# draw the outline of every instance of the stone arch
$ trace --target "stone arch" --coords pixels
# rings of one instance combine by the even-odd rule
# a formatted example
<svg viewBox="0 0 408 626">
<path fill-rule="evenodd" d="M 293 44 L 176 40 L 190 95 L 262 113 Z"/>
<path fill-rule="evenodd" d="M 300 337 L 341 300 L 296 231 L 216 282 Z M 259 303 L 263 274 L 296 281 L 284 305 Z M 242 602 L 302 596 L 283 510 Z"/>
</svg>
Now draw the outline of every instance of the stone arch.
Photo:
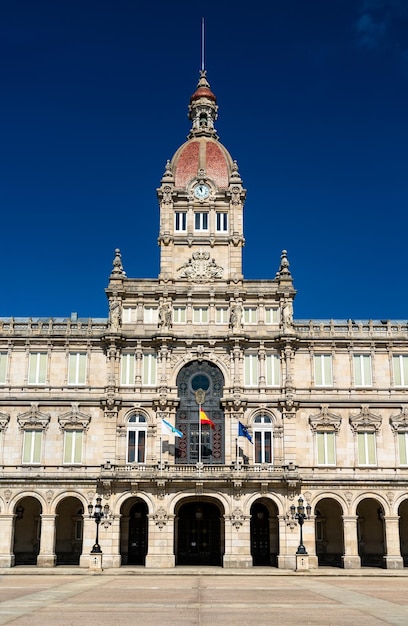
<svg viewBox="0 0 408 626">
<path fill-rule="evenodd" d="M 175 519 L 174 538 L 176 565 L 194 565 L 198 566 L 213 565 L 221 565 L 225 549 L 225 510 L 220 500 L 212 496 L 191 496 L 180 498 L 175 507 Z"/>
<path fill-rule="evenodd" d="M 404 567 L 408 567 L 408 495 L 401 498 L 397 509 L 399 518 L 399 534 L 400 550 L 401 556 L 403 560 Z"/>
<path fill-rule="evenodd" d="M 145 499 L 136 495 L 130 495 L 122 501 L 120 509 L 120 547 L 121 561 L 123 565 L 145 565 L 148 548 L 148 524 L 149 508 Z"/>
<path fill-rule="evenodd" d="M 315 520 L 315 537 L 316 553 L 319 565 L 341 567 L 344 553 L 344 535 L 343 522 L 344 508 L 340 498 L 335 497 L 331 494 L 324 494 L 319 497 L 314 499 L 313 511 Z"/>
<path fill-rule="evenodd" d="M 358 543 L 358 550 L 362 566 L 375 567 L 382 567 L 384 563 L 384 559 L 386 552 L 386 543 L 384 517 L 385 513 L 384 500 L 376 495 L 367 494 L 359 496 L 356 508 L 357 521 Z"/>
<path fill-rule="evenodd" d="M 284 499 L 280 497 L 276 494 L 269 493 L 261 496 L 259 493 L 252 493 L 244 502 L 244 512 L 249 514 L 251 508 L 254 503 L 261 498 L 266 501 L 270 502 L 272 507 L 275 506 L 277 509 L 279 516 L 285 515 L 285 504 Z"/>
<path fill-rule="evenodd" d="M 210 363 L 215 366 L 221 371 L 224 381 L 224 385 L 228 386 L 230 383 L 230 377 L 229 360 L 227 364 L 214 353 L 206 354 L 206 358 L 197 357 L 197 352 L 194 354 L 188 354 L 181 357 L 174 363 L 171 378 L 169 382 L 169 386 L 177 386 L 177 380 L 181 371 L 185 368 L 196 362 L 205 362 Z"/>
<path fill-rule="evenodd" d="M 185 436 L 176 439 L 176 463 L 183 464 L 191 464 L 199 462 L 206 464 L 223 464 L 225 457 L 225 427 L 224 412 L 221 402 L 225 381 L 224 375 L 217 365 L 207 360 L 197 360 L 187 363 L 178 373 L 176 381 L 179 400 L 179 404 L 176 414 L 176 426 Z M 199 406 L 203 410 L 212 424 L 199 424 Z M 197 392 L 202 389 L 202 398 L 198 398 Z"/>
<path fill-rule="evenodd" d="M 272 499 L 262 496 L 256 498 L 252 503 L 250 510 L 250 531 L 251 553 L 254 566 L 277 566 L 279 551 L 279 510 L 277 505 Z"/>
<path fill-rule="evenodd" d="M 15 515 L 14 522 L 14 549 L 15 565 L 36 565 L 40 549 L 41 535 L 41 516 L 44 510 L 41 500 L 37 495 L 27 494 L 21 494 L 15 499 L 14 510 Z"/>
<path fill-rule="evenodd" d="M 55 523 L 55 543 L 56 565 L 79 565 L 83 542 L 83 522 L 85 509 L 82 500 L 76 495 L 68 494 L 59 500 L 55 508 L 57 516 Z"/>
</svg>

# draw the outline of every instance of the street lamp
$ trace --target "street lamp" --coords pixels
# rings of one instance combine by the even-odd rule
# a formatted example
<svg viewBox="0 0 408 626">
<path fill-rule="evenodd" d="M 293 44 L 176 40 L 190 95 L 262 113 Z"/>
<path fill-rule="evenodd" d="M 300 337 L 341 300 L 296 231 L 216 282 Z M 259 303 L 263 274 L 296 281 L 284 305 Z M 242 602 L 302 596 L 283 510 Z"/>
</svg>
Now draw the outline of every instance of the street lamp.
<svg viewBox="0 0 408 626">
<path fill-rule="evenodd" d="M 300 543 L 297 550 L 296 555 L 306 555 L 308 554 L 305 547 L 303 543 L 303 526 L 305 519 L 310 519 L 311 510 L 311 506 L 308 504 L 306 507 L 306 511 L 305 513 L 304 501 L 302 497 L 299 497 L 298 502 L 297 508 L 293 503 L 290 508 L 292 519 L 297 520 L 299 524 L 300 530 Z"/>
<path fill-rule="evenodd" d="M 95 507 L 91 503 L 88 505 L 88 509 L 89 517 L 95 519 L 96 527 L 96 536 L 95 543 L 91 551 L 91 554 L 98 554 L 103 553 L 99 544 L 99 525 L 101 520 L 104 516 L 104 513 L 102 509 L 102 501 L 101 497 L 97 497 Z"/>
</svg>

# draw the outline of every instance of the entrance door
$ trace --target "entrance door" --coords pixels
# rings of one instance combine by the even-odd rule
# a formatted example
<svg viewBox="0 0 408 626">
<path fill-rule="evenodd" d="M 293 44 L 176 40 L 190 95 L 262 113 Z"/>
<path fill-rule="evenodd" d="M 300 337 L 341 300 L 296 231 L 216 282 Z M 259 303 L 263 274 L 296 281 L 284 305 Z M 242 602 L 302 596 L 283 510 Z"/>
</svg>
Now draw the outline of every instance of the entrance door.
<svg viewBox="0 0 408 626">
<path fill-rule="evenodd" d="M 261 503 L 255 503 L 251 508 L 251 520 L 250 524 L 251 532 L 251 552 L 253 559 L 253 565 L 256 566 L 271 565 L 270 546 L 270 534 L 269 513 L 267 507 Z"/>
<path fill-rule="evenodd" d="M 145 560 L 147 552 L 147 508 L 145 503 L 139 502 L 132 506 L 129 515 L 129 533 L 128 556 L 128 564 L 139 565 L 145 565 Z"/>
<path fill-rule="evenodd" d="M 183 505 L 180 509 L 178 520 L 178 544 L 177 565 L 221 565 L 220 517 L 220 512 L 216 506 L 207 502 L 195 502 Z"/>
</svg>

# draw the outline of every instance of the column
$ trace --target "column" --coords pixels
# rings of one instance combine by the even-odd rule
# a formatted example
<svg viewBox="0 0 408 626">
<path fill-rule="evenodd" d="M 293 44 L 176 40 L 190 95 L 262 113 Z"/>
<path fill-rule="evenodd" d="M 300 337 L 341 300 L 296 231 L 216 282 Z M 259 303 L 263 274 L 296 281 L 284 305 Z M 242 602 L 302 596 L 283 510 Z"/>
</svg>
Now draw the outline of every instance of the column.
<svg viewBox="0 0 408 626">
<path fill-rule="evenodd" d="M 384 516 L 385 532 L 385 549 L 384 564 L 387 569 L 403 569 L 403 559 L 400 552 L 399 522 L 399 516 Z"/>
<path fill-rule="evenodd" d="M 225 515 L 225 551 L 223 559 L 223 568 L 247 569 L 253 567 L 253 559 L 251 553 L 250 520 L 250 515 L 244 515 L 237 506 L 233 511 L 231 515 Z"/>
<path fill-rule="evenodd" d="M 14 514 L 4 514 L 0 516 L 0 567 L 8 568 L 9 567 L 13 567 L 15 563 L 15 557 L 13 552 L 14 534 L 14 527 L 16 515 Z"/>
<path fill-rule="evenodd" d="M 57 515 L 53 514 L 41 514 L 41 527 L 40 550 L 37 559 L 37 567 L 55 567 L 56 563 L 55 545 L 56 525 L 56 521 Z"/>
<path fill-rule="evenodd" d="M 348 569 L 361 568 L 361 560 L 358 553 L 357 532 L 357 524 L 358 516 L 348 516 L 344 515 L 343 518 L 344 542 L 344 554 L 342 557 L 343 568 Z"/>
<path fill-rule="evenodd" d="M 168 514 L 161 503 L 154 514 L 148 514 L 148 550 L 145 563 L 146 568 L 171 568 L 175 567 L 174 539 L 174 515 Z"/>
</svg>

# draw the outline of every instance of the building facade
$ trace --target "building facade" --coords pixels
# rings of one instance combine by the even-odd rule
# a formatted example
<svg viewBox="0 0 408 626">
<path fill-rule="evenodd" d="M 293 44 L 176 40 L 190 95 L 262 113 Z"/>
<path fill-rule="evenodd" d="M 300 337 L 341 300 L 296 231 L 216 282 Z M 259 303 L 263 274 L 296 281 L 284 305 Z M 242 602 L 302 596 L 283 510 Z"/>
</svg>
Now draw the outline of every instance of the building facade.
<svg viewBox="0 0 408 626">
<path fill-rule="evenodd" d="M 232 569 L 265 566 L 295 569 L 304 542 L 309 568 L 327 565 L 349 568 L 372 566 L 398 569 L 408 565 L 408 328 L 406 322 L 305 321 L 293 319 L 294 288 L 286 251 L 276 258 L 276 275 L 269 280 L 245 280 L 242 270 L 244 188 L 237 164 L 220 142 L 214 126 L 219 108 L 203 70 L 189 105 L 191 128 L 188 138 L 167 163 L 157 192 L 160 208 L 160 272 L 157 279 L 137 279 L 126 277 L 120 251 L 116 250 L 108 286 L 109 318 L 0 319 L 0 567 L 29 564 L 47 568 L 62 564 L 91 566 L 94 542 L 101 544 L 104 568 L 132 565 L 150 568 L 172 568 L 178 565 L 217 565 Z M 99 541 L 95 540 L 96 523 L 87 510 L 100 496 L 104 515 L 98 527 Z M 296 515 L 300 495 L 308 507 L 306 520 Z M 200 423 L 200 408 L 212 423 Z"/>
</svg>

